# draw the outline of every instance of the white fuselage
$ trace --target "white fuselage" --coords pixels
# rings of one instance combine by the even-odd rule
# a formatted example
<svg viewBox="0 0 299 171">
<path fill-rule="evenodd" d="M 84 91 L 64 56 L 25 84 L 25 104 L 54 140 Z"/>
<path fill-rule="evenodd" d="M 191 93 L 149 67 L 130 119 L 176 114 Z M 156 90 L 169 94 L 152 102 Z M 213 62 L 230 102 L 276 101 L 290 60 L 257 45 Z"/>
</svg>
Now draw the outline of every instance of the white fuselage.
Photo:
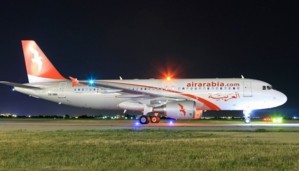
<svg viewBox="0 0 299 171">
<path fill-rule="evenodd" d="M 240 79 L 229 78 L 225 79 L 177 79 L 169 80 L 153 79 L 131 80 L 99 80 L 104 84 L 109 86 L 120 87 L 126 90 L 131 90 L 145 95 L 143 98 L 138 98 L 145 103 L 151 104 L 156 98 L 145 98 L 146 95 L 157 96 L 160 101 L 162 96 L 163 97 L 175 99 L 185 99 L 197 102 L 196 103 L 196 108 L 202 110 L 249 110 L 270 108 L 278 106 L 283 104 L 287 101 L 287 97 L 282 93 L 274 89 L 267 83 L 262 81 L 251 79 Z M 57 81 L 59 82 L 37 83 L 25 84 L 28 85 L 42 87 L 42 90 L 35 90 L 15 87 L 16 91 L 35 97 L 55 102 L 62 104 L 80 107 L 96 109 L 126 109 L 126 105 L 122 105 L 122 103 L 127 102 L 135 98 L 131 94 L 127 96 L 122 92 L 117 91 L 117 89 L 106 88 L 97 86 L 80 85 L 72 86 L 72 81 Z M 128 106 L 128 110 L 135 108 Z M 140 110 L 137 106 L 135 110 Z"/>
</svg>

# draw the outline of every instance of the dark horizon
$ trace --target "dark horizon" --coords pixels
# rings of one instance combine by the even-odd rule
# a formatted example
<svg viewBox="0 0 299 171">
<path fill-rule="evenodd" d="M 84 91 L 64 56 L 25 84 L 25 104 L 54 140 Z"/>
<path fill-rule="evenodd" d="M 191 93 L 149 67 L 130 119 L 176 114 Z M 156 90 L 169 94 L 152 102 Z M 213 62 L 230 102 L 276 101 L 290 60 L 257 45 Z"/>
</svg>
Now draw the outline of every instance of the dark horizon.
<svg viewBox="0 0 299 171">
<path fill-rule="evenodd" d="M 107 2 L 89 1 L 29 1 L 24 2 L 12 1 L 3 2 L 0 10 L 1 18 L 1 33 L 2 42 L 0 48 L 2 61 L 0 65 L 0 80 L 22 83 L 27 83 L 26 71 L 21 46 L 21 40 L 28 39 L 34 39 L 64 77 L 72 76 L 81 79 L 93 78 L 98 79 L 118 79 L 120 75 L 125 79 L 133 79 L 162 78 L 162 73 L 168 70 L 176 71 L 175 78 L 240 78 L 242 74 L 246 78 L 262 80 L 269 83 L 276 89 L 287 95 L 288 99 L 287 103 L 277 108 L 260 111 L 279 112 L 289 115 L 297 115 L 299 111 L 298 69 L 299 59 L 299 38 L 298 23 L 299 19 L 298 2 L 262 2 L 258 1 L 240 2 L 225 2 L 171 1 L 111 1 Z M 37 115 L 41 113 L 64 114 L 98 113 L 98 111 L 65 106 L 33 98 L 11 91 L 11 87 L 0 85 L 0 113 L 9 113 Z"/>
</svg>

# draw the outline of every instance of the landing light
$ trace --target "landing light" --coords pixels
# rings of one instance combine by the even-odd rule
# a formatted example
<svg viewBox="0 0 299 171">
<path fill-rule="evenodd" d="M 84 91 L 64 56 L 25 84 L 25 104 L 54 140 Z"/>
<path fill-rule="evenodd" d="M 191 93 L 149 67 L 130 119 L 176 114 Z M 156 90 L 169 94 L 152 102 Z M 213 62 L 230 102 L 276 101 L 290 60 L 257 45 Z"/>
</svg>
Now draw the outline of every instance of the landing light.
<svg viewBox="0 0 299 171">
<path fill-rule="evenodd" d="M 171 119 L 169 122 L 169 125 L 173 125 L 173 121 Z"/>
<path fill-rule="evenodd" d="M 170 75 L 169 77 L 168 75 L 166 78 L 167 81 L 170 81 L 171 79 Z"/>
</svg>

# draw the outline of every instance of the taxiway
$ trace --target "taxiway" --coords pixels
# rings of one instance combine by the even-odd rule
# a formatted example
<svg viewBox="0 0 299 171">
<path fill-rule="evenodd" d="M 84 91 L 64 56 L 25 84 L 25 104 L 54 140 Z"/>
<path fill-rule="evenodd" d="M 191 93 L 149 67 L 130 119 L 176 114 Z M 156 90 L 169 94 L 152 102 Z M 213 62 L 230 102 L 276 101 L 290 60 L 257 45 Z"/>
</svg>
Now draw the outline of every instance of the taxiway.
<svg viewBox="0 0 299 171">
<path fill-rule="evenodd" d="M 136 129 L 140 130 L 147 129 L 156 129 L 179 130 L 188 130 L 211 131 L 254 131 L 258 130 L 281 131 L 279 130 L 288 131 L 299 131 L 299 123 L 294 122 L 290 123 L 283 123 L 277 124 L 262 122 L 252 122 L 252 124 L 245 124 L 240 121 L 206 121 L 202 120 L 194 121 L 176 121 L 171 123 L 165 120 L 160 123 L 156 124 L 151 124 L 143 125 L 137 123 L 139 122 L 132 120 L 70 120 L 56 119 L 58 120 L 50 119 L 0 119 L 0 131 L 18 130 L 43 131 L 66 130 L 97 130 L 120 129 Z"/>
</svg>

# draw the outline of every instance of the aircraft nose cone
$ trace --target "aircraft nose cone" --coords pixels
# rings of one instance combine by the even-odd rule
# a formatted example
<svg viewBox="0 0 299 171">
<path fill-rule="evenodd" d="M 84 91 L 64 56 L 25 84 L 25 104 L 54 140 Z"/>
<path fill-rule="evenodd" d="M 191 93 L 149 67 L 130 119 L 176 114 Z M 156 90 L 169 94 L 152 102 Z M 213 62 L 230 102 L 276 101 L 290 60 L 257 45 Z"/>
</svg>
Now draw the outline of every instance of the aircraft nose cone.
<svg viewBox="0 0 299 171">
<path fill-rule="evenodd" d="M 288 97 L 284 94 L 278 91 L 277 92 L 274 98 L 275 99 L 278 106 L 283 105 L 285 102 L 286 104 L 287 98 Z"/>
</svg>

